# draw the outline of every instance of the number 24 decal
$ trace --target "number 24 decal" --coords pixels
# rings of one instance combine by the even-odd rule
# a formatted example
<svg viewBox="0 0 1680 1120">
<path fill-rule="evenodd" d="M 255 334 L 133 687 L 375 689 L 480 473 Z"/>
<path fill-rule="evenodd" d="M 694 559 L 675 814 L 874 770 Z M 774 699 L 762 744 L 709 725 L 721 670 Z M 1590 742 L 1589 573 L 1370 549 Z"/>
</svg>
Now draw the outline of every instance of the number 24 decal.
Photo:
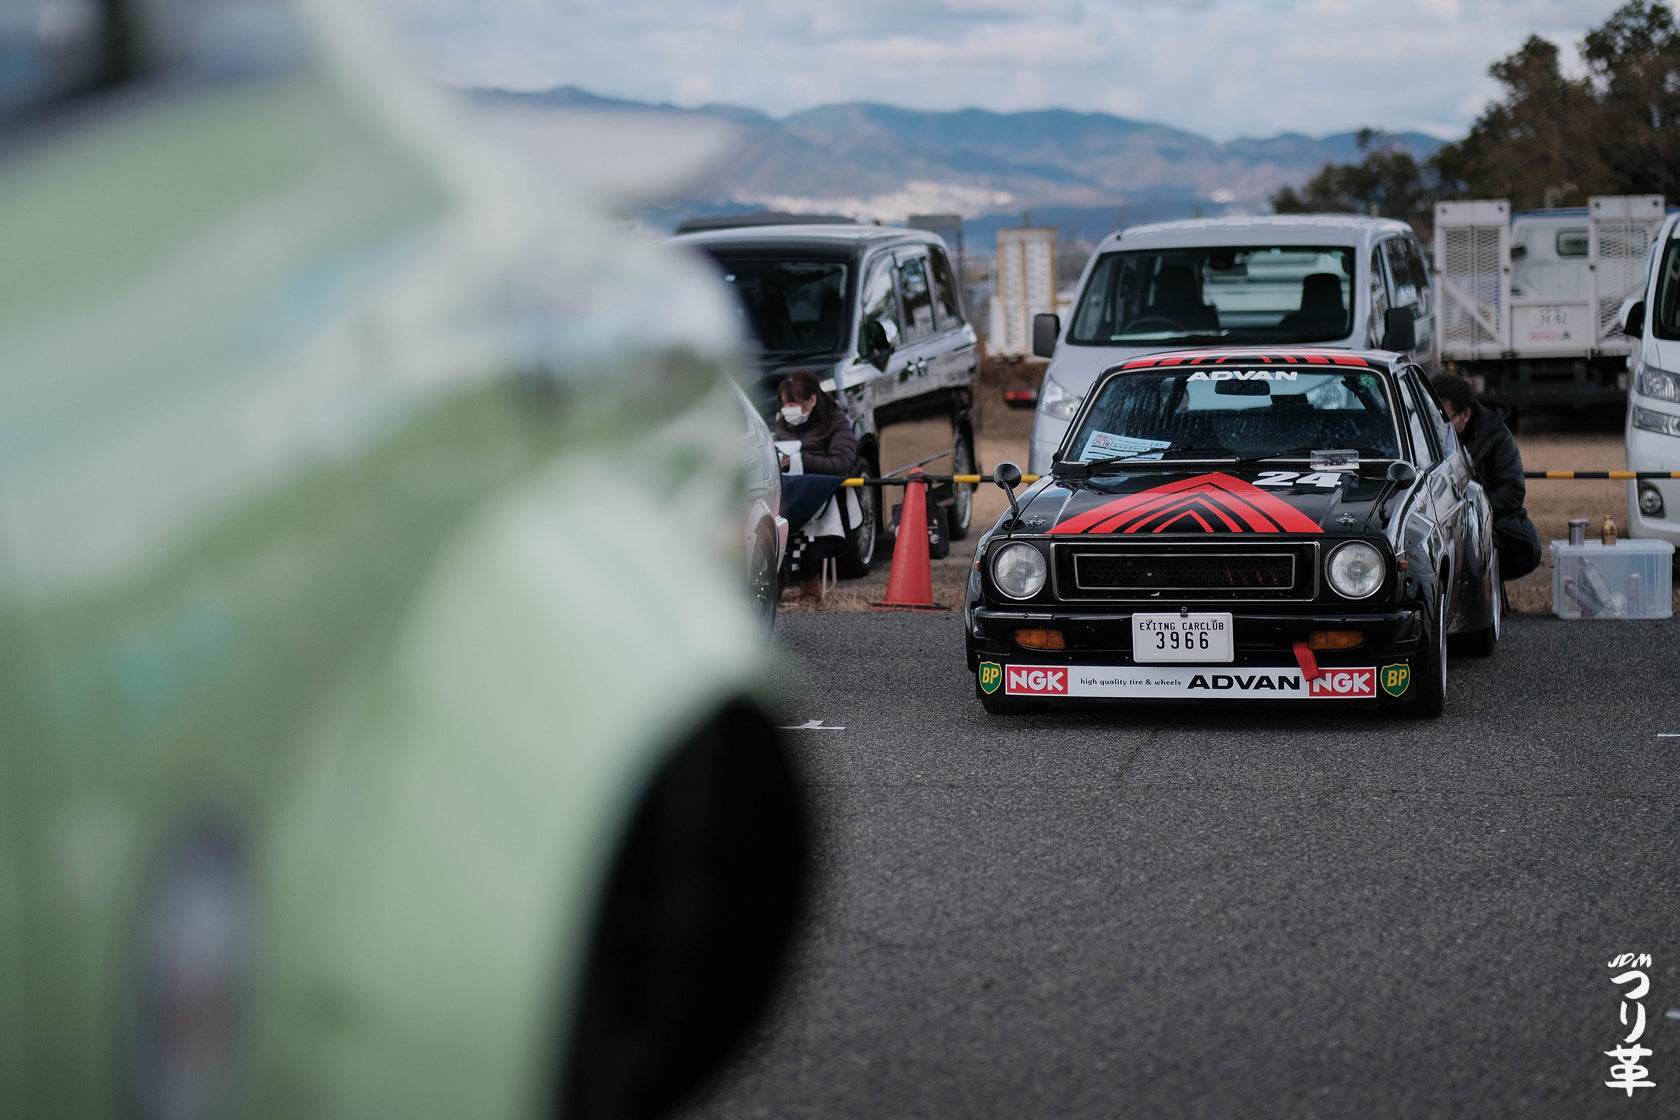
<svg viewBox="0 0 1680 1120">
<path fill-rule="evenodd" d="M 1291 471 L 1264 471 L 1256 480 L 1255 485 L 1261 487 L 1312 486 L 1329 489 L 1336 488 L 1340 483 L 1343 476 L 1342 472 L 1317 472 L 1304 474 Z"/>
</svg>

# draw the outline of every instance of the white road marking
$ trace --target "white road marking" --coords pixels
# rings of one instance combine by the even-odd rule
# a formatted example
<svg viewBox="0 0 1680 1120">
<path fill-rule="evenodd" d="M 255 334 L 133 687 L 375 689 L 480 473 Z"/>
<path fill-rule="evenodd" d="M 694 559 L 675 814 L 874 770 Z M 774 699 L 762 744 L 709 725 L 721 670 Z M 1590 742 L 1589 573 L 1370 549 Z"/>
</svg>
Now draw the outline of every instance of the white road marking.
<svg viewBox="0 0 1680 1120">
<path fill-rule="evenodd" d="M 1657 737 L 1670 738 L 1680 738 L 1680 732 L 1671 732 L 1667 733 L 1657 733 Z"/>
<path fill-rule="evenodd" d="M 817 730 L 834 731 L 845 730 L 844 726 L 827 726 L 822 719 L 811 719 L 800 725 L 788 725 L 776 728 L 782 730 Z"/>
</svg>

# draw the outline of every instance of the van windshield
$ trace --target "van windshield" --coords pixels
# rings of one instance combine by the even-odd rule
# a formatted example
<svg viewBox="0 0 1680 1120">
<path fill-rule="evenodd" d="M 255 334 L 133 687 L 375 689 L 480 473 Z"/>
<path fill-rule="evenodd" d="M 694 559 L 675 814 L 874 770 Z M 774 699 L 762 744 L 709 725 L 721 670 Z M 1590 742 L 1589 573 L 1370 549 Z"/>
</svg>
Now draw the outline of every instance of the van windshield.
<svg viewBox="0 0 1680 1120">
<path fill-rule="evenodd" d="M 1381 377 L 1374 372 L 1295 369 L 1245 370 L 1235 369 L 1164 371 L 1152 369 L 1115 375 L 1102 382 L 1082 423 L 1066 445 L 1065 458 L 1090 462 L 1117 460 L 1144 462 L 1176 459 L 1243 459 L 1269 457 L 1307 457 L 1316 449 L 1354 450 L 1364 458 L 1395 458 L 1399 444 L 1393 414 Z"/>
<path fill-rule="evenodd" d="M 1068 337 L 1069 343 L 1086 345 L 1145 344 L 1161 341 L 1196 341 L 1242 343 L 1310 343 L 1345 339 L 1352 331 L 1352 286 L 1356 257 L 1352 248 L 1312 246 L 1178 248 L 1107 253 L 1098 260 L 1079 299 Z"/>
<path fill-rule="evenodd" d="M 725 278 L 737 294 L 747 327 L 766 352 L 777 354 L 836 354 L 845 345 L 848 267 L 845 262 L 830 260 L 799 260 L 722 256 L 716 258 Z"/>
</svg>

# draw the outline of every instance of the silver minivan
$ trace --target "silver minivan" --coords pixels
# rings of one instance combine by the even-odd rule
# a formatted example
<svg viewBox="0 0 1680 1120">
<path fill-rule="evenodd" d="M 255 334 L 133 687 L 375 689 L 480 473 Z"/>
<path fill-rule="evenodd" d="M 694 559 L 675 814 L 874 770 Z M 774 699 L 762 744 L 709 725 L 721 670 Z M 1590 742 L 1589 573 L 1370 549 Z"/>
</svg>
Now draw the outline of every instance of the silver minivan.
<svg viewBox="0 0 1680 1120">
<path fill-rule="evenodd" d="M 1331 214 L 1202 219 L 1136 226 L 1105 238 L 1087 261 L 1067 323 L 1051 313 L 1037 316 L 1034 323 L 1034 353 L 1051 359 L 1039 396 L 1029 452 L 1029 473 L 1046 474 L 1071 420 L 1098 375 L 1117 362 L 1145 354 L 1200 345 L 1258 347 L 1307 344 L 1407 352 L 1431 375 L 1439 369 L 1429 271 L 1417 239 L 1406 223 L 1387 219 Z"/>
</svg>

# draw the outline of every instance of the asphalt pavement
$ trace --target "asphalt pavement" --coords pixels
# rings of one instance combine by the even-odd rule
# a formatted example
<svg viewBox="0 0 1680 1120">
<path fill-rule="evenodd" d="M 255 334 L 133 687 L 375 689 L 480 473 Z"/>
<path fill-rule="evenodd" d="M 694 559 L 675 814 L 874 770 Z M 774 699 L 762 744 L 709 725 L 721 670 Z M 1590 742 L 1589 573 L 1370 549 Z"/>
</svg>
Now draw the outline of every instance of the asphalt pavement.
<svg viewBox="0 0 1680 1120">
<path fill-rule="evenodd" d="M 697 1117 L 1511 1117 L 1680 1116 L 1680 693 L 1676 621 L 1574 623 L 1514 616 L 1494 657 L 1451 663 L 1447 713 L 1437 721 L 1266 707 L 1094 707 L 1028 717 L 987 717 L 974 697 L 957 615 L 806 613 L 780 619 L 788 696 L 784 724 L 822 726 L 788 732 L 811 788 L 822 848 L 810 931 L 781 1005 L 736 1065 L 688 1111 Z M 1642 1007 L 1650 1089 L 1612 1090 L 1610 1050 L 1631 1032 Z M 1624 1009 L 1612 957 L 1650 953 L 1650 992 Z"/>
</svg>

